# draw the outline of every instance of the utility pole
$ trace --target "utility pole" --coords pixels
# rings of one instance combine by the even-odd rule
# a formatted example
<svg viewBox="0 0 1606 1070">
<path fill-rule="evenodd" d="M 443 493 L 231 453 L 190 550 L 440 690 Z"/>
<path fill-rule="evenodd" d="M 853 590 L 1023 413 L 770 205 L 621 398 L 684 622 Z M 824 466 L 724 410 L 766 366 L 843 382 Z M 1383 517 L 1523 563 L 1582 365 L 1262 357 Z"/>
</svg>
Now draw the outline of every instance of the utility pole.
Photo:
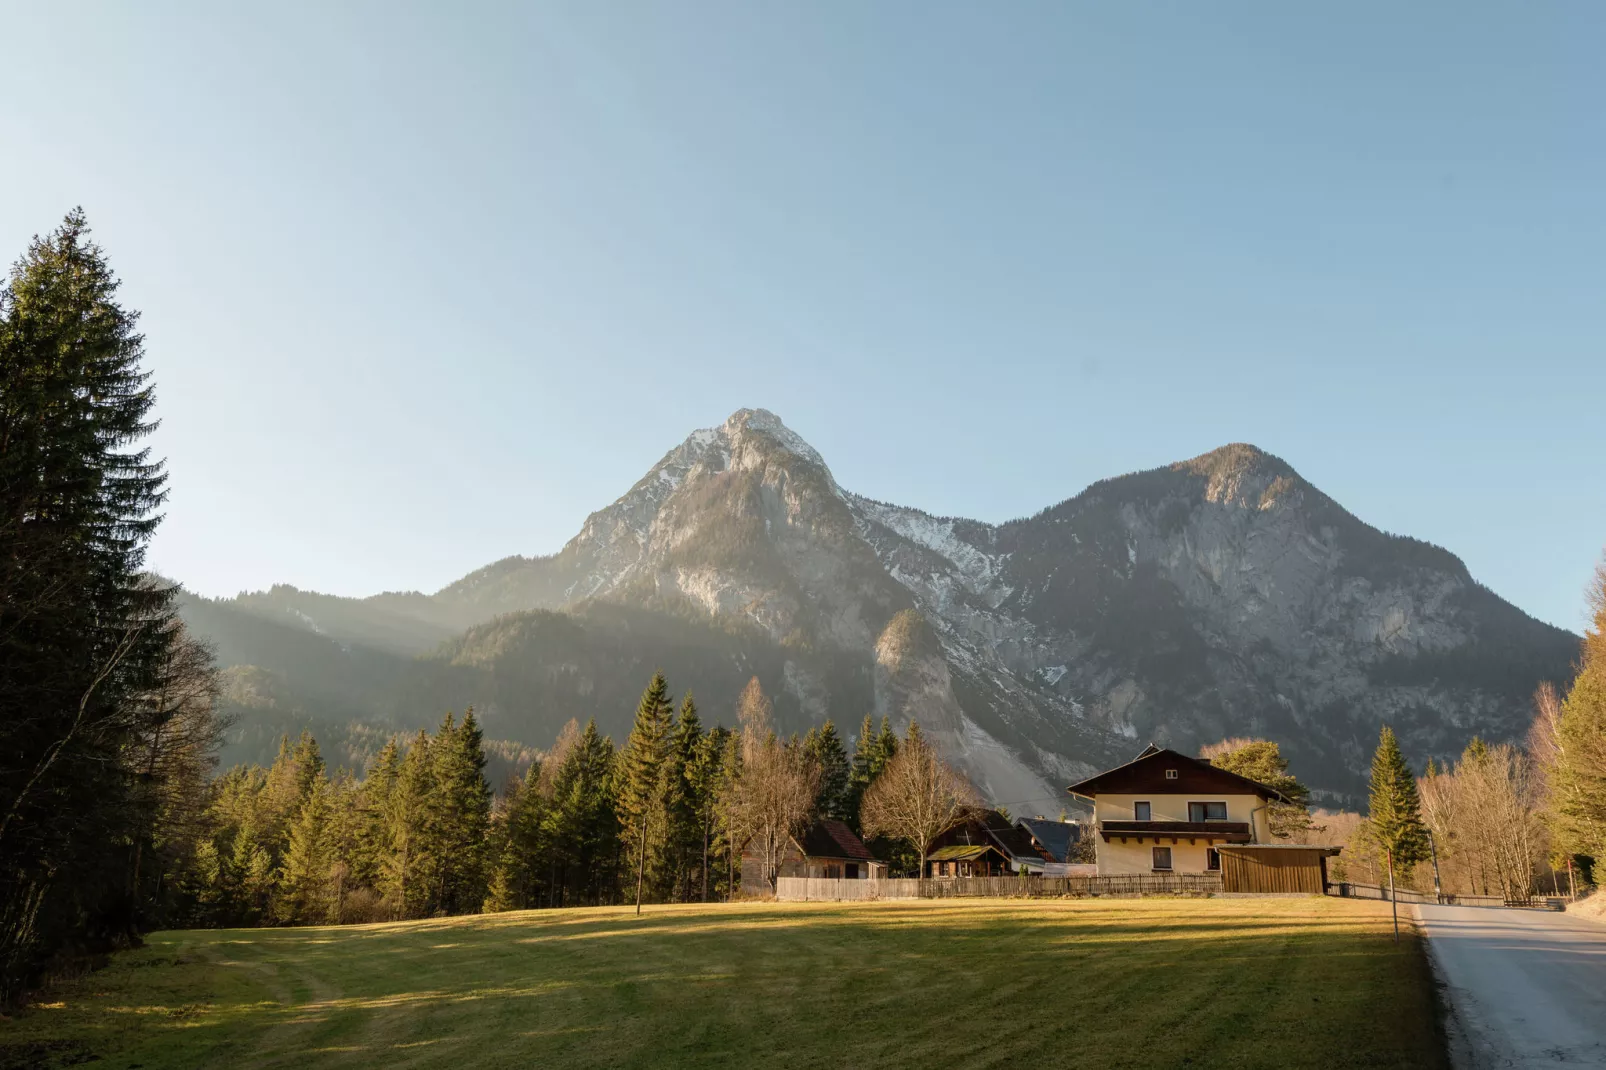
<svg viewBox="0 0 1606 1070">
<path fill-rule="evenodd" d="M 1436 902 L 1442 905 L 1444 901 L 1440 881 L 1440 874 L 1436 851 L 1436 842 L 1430 828 L 1427 832 L 1430 845 L 1433 871 Z"/>
<path fill-rule="evenodd" d="M 1569 878 L 1569 897 L 1571 902 L 1576 902 L 1576 886 L 1575 882 L 1573 857 L 1570 853 L 1567 858 Z"/>
<path fill-rule="evenodd" d="M 1399 943 L 1398 909 L 1395 888 L 1394 868 L 1392 858 L 1392 847 L 1387 850 L 1387 857 L 1389 873 L 1389 896 L 1393 913 L 1394 941 Z"/>
</svg>

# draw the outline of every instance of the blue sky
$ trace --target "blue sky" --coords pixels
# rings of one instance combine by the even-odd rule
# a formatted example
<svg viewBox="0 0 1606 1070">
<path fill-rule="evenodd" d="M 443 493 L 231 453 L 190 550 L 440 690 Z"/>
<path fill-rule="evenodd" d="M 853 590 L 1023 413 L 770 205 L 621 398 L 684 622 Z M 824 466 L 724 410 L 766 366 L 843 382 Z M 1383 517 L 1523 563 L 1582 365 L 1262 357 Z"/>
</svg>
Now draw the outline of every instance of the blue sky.
<svg viewBox="0 0 1606 1070">
<path fill-rule="evenodd" d="M 1493 589 L 1542 618 L 1580 629 L 1584 586 L 1606 542 L 1606 67 L 1606 8 L 1598 4 L 842 4 L 702 4 L 330 5 L 7 5 L 0 99 L 0 251 L 8 258 L 81 203 L 144 319 L 173 491 L 152 563 L 206 595 L 283 583 L 346 594 L 439 586 L 496 557 L 553 551 L 687 433 L 745 405 L 772 408 L 822 452 L 845 487 L 930 511 L 999 520 L 1038 511 L 1096 480 L 1247 440 L 1280 455 L 1367 522 L 1449 546 Z"/>
</svg>

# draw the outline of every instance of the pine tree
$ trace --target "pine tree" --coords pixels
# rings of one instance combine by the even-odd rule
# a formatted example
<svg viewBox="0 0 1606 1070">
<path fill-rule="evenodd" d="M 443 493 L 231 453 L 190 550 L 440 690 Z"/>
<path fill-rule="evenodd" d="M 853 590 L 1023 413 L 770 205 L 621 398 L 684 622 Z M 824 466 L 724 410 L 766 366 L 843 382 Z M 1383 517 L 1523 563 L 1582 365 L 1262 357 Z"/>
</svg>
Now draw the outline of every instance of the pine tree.
<svg viewBox="0 0 1606 1070">
<path fill-rule="evenodd" d="M 715 837 L 718 826 L 718 806 L 724 787 L 724 764 L 731 733 L 722 726 L 717 726 L 702 738 L 688 778 L 691 793 L 696 801 L 696 831 L 700 848 L 700 861 L 698 867 L 701 887 L 699 897 L 702 902 L 709 901 L 711 852 L 715 845 Z"/>
<path fill-rule="evenodd" d="M 394 918 L 416 917 L 423 913 L 429 901 L 429 891 L 426 878 L 433 864 L 426 824 L 432 786 L 430 754 L 431 742 L 426 731 L 420 730 L 404 756 L 385 812 L 386 848 L 381 863 L 381 891 Z"/>
<path fill-rule="evenodd" d="M 851 812 L 851 782 L 853 771 L 850 767 L 842 740 L 832 720 L 828 719 L 817 731 L 811 729 L 805 740 L 805 748 L 820 770 L 820 788 L 815 808 L 819 816 L 847 821 Z"/>
<path fill-rule="evenodd" d="M 541 792 L 542 764 L 536 760 L 523 778 L 511 778 L 492 821 L 487 840 L 487 856 L 493 860 L 485 911 L 493 912 L 523 909 L 539 904 L 535 892 L 541 867 L 545 861 L 546 800 Z"/>
<path fill-rule="evenodd" d="M 353 881 L 360 886 L 376 888 L 380 885 L 383 861 L 388 851 L 389 838 L 387 820 L 391 797 L 400 776 L 401 753 L 396 740 L 393 736 L 375 757 L 354 801 L 357 810 L 355 843 L 350 861 Z"/>
<path fill-rule="evenodd" d="M 143 575 L 144 553 L 165 496 L 163 464 L 137 445 L 155 426 L 148 418 L 154 402 L 135 313 L 117 304 L 118 281 L 89 233 L 83 212 L 75 209 L 49 237 L 35 238 L 0 289 L 0 567 L 0 1001 L 8 1003 L 53 948 L 95 940 L 103 947 L 131 938 L 139 912 L 128 877 L 128 845 L 147 839 L 148 810 L 131 804 L 136 781 L 123 761 L 142 728 L 141 694 L 159 686 L 174 590 Z"/>
<path fill-rule="evenodd" d="M 662 777 L 673 709 L 666 681 L 661 672 L 654 675 L 638 705 L 634 726 L 621 758 L 618 806 L 621 825 L 627 830 L 634 859 L 636 891 L 636 911 L 640 913 L 649 843 L 661 826 L 664 789 Z"/>
<path fill-rule="evenodd" d="M 1285 801 L 1271 802 L 1268 807 L 1268 823 L 1273 836 L 1287 838 L 1299 832 L 1318 828 L 1311 821 L 1308 808 L 1309 790 L 1290 773 L 1288 761 L 1282 757 L 1279 745 L 1275 742 L 1256 739 L 1232 739 L 1205 749 L 1202 755 L 1214 765 L 1276 790 Z"/>
<path fill-rule="evenodd" d="M 673 728 L 667 750 L 663 774 L 664 788 L 665 832 L 662 846 L 658 885 L 662 895 L 677 897 L 683 901 L 691 901 L 692 860 L 696 852 L 701 832 L 698 763 L 704 736 L 699 715 L 692 695 L 689 690 L 683 697 L 679 716 Z"/>
<path fill-rule="evenodd" d="M 342 770 L 329 780 L 328 790 L 329 810 L 325 833 L 329 851 L 328 882 L 328 915 L 331 922 L 338 924 L 344 920 L 347 897 L 359 883 L 355 873 L 355 860 L 361 855 L 365 817 L 360 805 L 361 787 L 349 771 Z"/>
<path fill-rule="evenodd" d="M 484 775 L 483 737 L 471 707 L 460 724 L 454 724 L 452 714 L 448 712 L 430 748 L 430 786 L 427 824 L 431 911 L 458 914 L 479 909 L 485 897 L 485 871 L 484 842 L 489 820 L 491 791 Z"/>
<path fill-rule="evenodd" d="M 307 797 L 291 828 L 274 910 L 277 920 L 290 924 L 321 924 L 330 920 L 329 882 L 331 859 L 331 847 L 328 831 L 330 804 L 328 783 L 321 775 L 308 785 Z"/>
<path fill-rule="evenodd" d="M 1369 821 L 1372 839 L 1397 868 L 1408 871 L 1417 864 L 1428 859 L 1430 854 L 1426 827 L 1423 822 L 1416 781 L 1401 752 L 1394 732 L 1386 725 L 1381 729 L 1379 745 L 1372 760 L 1369 809 Z"/>
<path fill-rule="evenodd" d="M 548 823 L 549 851 L 559 872 L 551 883 L 550 906 L 562 906 L 567 889 L 572 883 L 579 895 L 599 904 L 612 876 L 620 841 L 620 827 L 615 789 L 617 757 L 612 741 L 598 731 L 594 721 L 589 721 L 576 746 L 570 751 L 554 776 Z"/>
<path fill-rule="evenodd" d="M 323 774 L 324 764 L 316 741 L 309 731 L 303 730 L 293 747 L 286 736 L 282 736 L 277 756 L 268 771 L 263 793 L 264 819 L 262 825 L 267 847 L 278 862 L 287 847 L 291 826 L 305 803 L 314 782 Z"/>
<path fill-rule="evenodd" d="M 856 833 L 861 833 L 861 810 L 864 794 L 897 752 L 898 738 L 891 728 L 889 717 L 883 716 L 879 732 L 875 731 L 871 716 L 866 714 L 857 737 L 849 784 L 843 803 L 847 821 Z"/>
</svg>

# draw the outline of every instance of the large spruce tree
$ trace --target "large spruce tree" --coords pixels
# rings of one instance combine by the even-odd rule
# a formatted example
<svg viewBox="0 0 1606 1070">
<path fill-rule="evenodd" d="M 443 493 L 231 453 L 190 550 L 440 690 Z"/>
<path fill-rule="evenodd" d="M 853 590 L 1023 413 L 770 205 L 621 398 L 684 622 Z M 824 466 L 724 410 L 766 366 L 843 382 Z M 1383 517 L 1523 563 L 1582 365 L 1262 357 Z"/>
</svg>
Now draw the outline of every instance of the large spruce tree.
<svg viewBox="0 0 1606 1070">
<path fill-rule="evenodd" d="M 460 914 L 479 909 L 485 897 L 485 838 L 489 822 L 491 791 L 484 775 L 483 737 L 471 707 L 459 725 L 448 712 L 430 746 L 430 784 L 425 824 L 429 881 L 427 908 L 430 913 Z"/>
<path fill-rule="evenodd" d="M 704 737 L 700 717 L 692 694 L 689 690 L 683 697 L 679 714 L 666 750 L 664 785 L 665 834 L 661 845 L 657 884 L 661 894 L 688 902 L 691 898 L 691 883 L 701 831 L 700 782 L 698 763 Z"/>
<path fill-rule="evenodd" d="M 54 233 L 33 241 L 0 290 L 0 1004 L 14 999 L 43 958 L 65 947 L 115 944 L 130 937 L 138 915 L 128 875 L 142 808 L 133 804 L 126 750 L 140 731 L 141 695 L 161 686 L 162 653 L 171 639 L 171 589 L 142 577 L 145 550 L 165 494 L 163 465 L 140 444 L 153 428 L 153 397 L 135 313 L 118 304 L 118 282 L 99 248 L 89 241 L 85 215 L 75 209 Z"/>
<path fill-rule="evenodd" d="M 599 903 L 616 888 L 621 829 L 617 804 L 616 751 L 610 738 L 599 733 L 594 721 L 589 720 L 577 744 L 571 749 L 554 775 L 548 825 L 553 863 L 559 869 L 552 883 L 550 905 L 562 906 L 569 891 L 590 902 Z"/>
<path fill-rule="evenodd" d="M 1372 760 L 1368 820 L 1372 839 L 1397 869 L 1406 870 L 1429 858 L 1430 851 L 1427 830 L 1422 819 L 1420 801 L 1415 778 L 1405 760 L 1392 729 L 1385 725 L 1381 730 L 1379 744 Z"/>
<path fill-rule="evenodd" d="M 661 672 L 654 675 L 639 702 L 633 728 L 621 757 L 618 805 L 620 823 L 626 829 L 633 857 L 632 865 L 635 870 L 636 910 L 640 913 L 649 845 L 662 824 L 664 793 L 663 771 L 672 724 L 673 707 L 666 680 Z"/>
</svg>

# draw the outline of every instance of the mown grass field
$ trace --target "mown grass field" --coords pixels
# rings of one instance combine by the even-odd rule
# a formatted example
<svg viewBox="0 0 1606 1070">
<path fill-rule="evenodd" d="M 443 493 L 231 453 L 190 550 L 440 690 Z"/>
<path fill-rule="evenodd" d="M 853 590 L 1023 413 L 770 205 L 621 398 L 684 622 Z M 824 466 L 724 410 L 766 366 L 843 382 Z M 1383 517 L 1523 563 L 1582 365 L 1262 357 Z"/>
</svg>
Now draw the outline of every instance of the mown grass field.
<svg viewBox="0 0 1606 1070">
<path fill-rule="evenodd" d="M 516 1067 L 992 1066 L 1115 1067 L 1443 1067 L 1431 984 L 1413 936 L 1393 944 L 1385 904 L 1337 900 L 1151 900 L 964 900 L 936 902 L 649 907 L 642 919 L 616 908 L 521 913 L 361 927 L 167 932 L 0 1026 L 0 1065 L 53 1065 L 96 1055 L 95 1067 L 114 1068 Z"/>
</svg>

